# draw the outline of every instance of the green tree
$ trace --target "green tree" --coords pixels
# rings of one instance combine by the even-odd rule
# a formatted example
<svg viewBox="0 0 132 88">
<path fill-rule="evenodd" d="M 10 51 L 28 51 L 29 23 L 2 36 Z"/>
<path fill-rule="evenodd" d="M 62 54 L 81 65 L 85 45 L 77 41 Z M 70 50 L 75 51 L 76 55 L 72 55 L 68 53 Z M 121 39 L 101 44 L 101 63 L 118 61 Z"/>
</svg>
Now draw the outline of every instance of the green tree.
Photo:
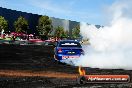
<svg viewBox="0 0 132 88">
<path fill-rule="evenodd" d="M 72 37 L 75 38 L 81 37 L 80 36 L 80 26 L 78 24 L 72 31 Z"/>
<path fill-rule="evenodd" d="M 0 33 L 3 29 L 4 31 L 7 30 L 8 26 L 8 23 L 6 19 L 5 21 L 5 18 L 1 16 L 0 17 Z"/>
<path fill-rule="evenodd" d="M 61 38 L 67 37 L 68 35 L 68 31 L 64 31 L 64 28 L 60 26 L 59 26 L 55 28 L 54 37 Z"/>
<path fill-rule="evenodd" d="M 68 36 L 68 31 L 66 30 L 65 32 L 65 29 L 62 33 L 62 37 L 61 35 L 62 38 L 67 38 Z"/>
<path fill-rule="evenodd" d="M 38 24 L 38 28 L 37 29 L 39 33 L 39 35 L 43 35 L 48 36 L 48 34 L 50 34 L 52 30 L 52 20 L 47 16 L 41 16 L 39 19 Z"/>
<path fill-rule="evenodd" d="M 14 23 L 15 31 L 18 32 L 27 32 L 28 30 L 28 22 L 24 17 L 20 16 Z"/>
</svg>

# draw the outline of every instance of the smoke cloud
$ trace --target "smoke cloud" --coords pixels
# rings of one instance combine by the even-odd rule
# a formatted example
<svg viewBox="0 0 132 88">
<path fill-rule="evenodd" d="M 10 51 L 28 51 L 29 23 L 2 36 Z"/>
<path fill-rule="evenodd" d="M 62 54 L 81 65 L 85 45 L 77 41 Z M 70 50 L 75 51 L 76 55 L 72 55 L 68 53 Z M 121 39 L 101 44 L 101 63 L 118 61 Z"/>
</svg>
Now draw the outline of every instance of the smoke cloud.
<svg viewBox="0 0 132 88">
<path fill-rule="evenodd" d="M 93 25 L 88 25 L 85 23 L 81 23 L 81 34 L 83 37 L 84 38 L 89 38 L 90 45 L 83 46 L 84 52 L 85 50 L 85 55 L 80 57 L 81 58 L 77 61 L 74 61 L 74 64 L 78 66 L 90 67 L 97 68 L 122 69 L 128 69 L 132 70 L 132 10 L 131 12 L 132 6 L 131 7 L 132 1 L 124 0 L 120 0 L 112 4 L 112 6 L 108 8 L 109 13 L 110 13 L 108 18 L 111 18 L 108 25 L 104 27 L 98 29 Z"/>
</svg>

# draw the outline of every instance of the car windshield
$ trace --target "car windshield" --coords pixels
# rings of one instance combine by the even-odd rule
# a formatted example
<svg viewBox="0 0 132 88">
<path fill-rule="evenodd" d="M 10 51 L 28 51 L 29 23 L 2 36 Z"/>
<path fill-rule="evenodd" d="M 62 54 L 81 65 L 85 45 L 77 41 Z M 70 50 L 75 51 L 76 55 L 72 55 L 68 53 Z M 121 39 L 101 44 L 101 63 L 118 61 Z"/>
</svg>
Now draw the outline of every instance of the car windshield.
<svg viewBox="0 0 132 88">
<path fill-rule="evenodd" d="M 62 41 L 59 43 L 59 47 L 77 47 L 81 48 L 81 46 L 79 42 L 69 41 Z"/>
</svg>

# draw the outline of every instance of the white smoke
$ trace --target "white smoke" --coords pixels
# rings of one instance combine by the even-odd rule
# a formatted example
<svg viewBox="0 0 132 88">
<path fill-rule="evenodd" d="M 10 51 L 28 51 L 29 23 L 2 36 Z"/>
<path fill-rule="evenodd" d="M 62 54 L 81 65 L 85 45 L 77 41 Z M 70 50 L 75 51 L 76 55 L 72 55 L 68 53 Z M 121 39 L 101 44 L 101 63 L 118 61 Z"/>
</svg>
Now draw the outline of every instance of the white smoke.
<svg viewBox="0 0 132 88">
<path fill-rule="evenodd" d="M 116 2 L 109 8 L 108 9 L 111 15 L 111 20 L 109 25 L 102 28 L 97 29 L 94 25 L 88 25 L 85 23 L 81 23 L 81 33 L 84 38 L 89 38 L 90 40 L 90 45 L 88 46 L 84 46 L 85 55 L 81 57 L 78 61 L 74 62 L 75 65 L 79 65 L 87 67 L 103 68 L 118 69 L 132 69 L 132 10 L 131 12 L 132 7 L 132 5 L 131 7 L 132 1 L 130 0 L 120 0 Z M 109 14 L 108 16 L 110 16 Z"/>
<path fill-rule="evenodd" d="M 65 31 L 68 31 L 69 27 L 69 20 L 64 20 L 62 21 L 63 25 Z"/>
</svg>

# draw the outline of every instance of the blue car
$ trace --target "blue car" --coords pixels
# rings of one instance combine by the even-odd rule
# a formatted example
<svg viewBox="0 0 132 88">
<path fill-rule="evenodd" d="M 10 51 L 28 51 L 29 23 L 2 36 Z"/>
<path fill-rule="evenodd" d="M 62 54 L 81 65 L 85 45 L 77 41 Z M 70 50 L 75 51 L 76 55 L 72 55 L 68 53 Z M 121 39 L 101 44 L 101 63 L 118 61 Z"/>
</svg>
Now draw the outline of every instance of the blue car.
<svg viewBox="0 0 132 88">
<path fill-rule="evenodd" d="M 82 54 L 83 56 L 84 52 L 81 45 L 78 41 L 72 40 L 63 40 L 59 41 L 54 49 L 54 59 L 61 62 L 61 61 L 69 59 L 78 59 Z"/>
</svg>

